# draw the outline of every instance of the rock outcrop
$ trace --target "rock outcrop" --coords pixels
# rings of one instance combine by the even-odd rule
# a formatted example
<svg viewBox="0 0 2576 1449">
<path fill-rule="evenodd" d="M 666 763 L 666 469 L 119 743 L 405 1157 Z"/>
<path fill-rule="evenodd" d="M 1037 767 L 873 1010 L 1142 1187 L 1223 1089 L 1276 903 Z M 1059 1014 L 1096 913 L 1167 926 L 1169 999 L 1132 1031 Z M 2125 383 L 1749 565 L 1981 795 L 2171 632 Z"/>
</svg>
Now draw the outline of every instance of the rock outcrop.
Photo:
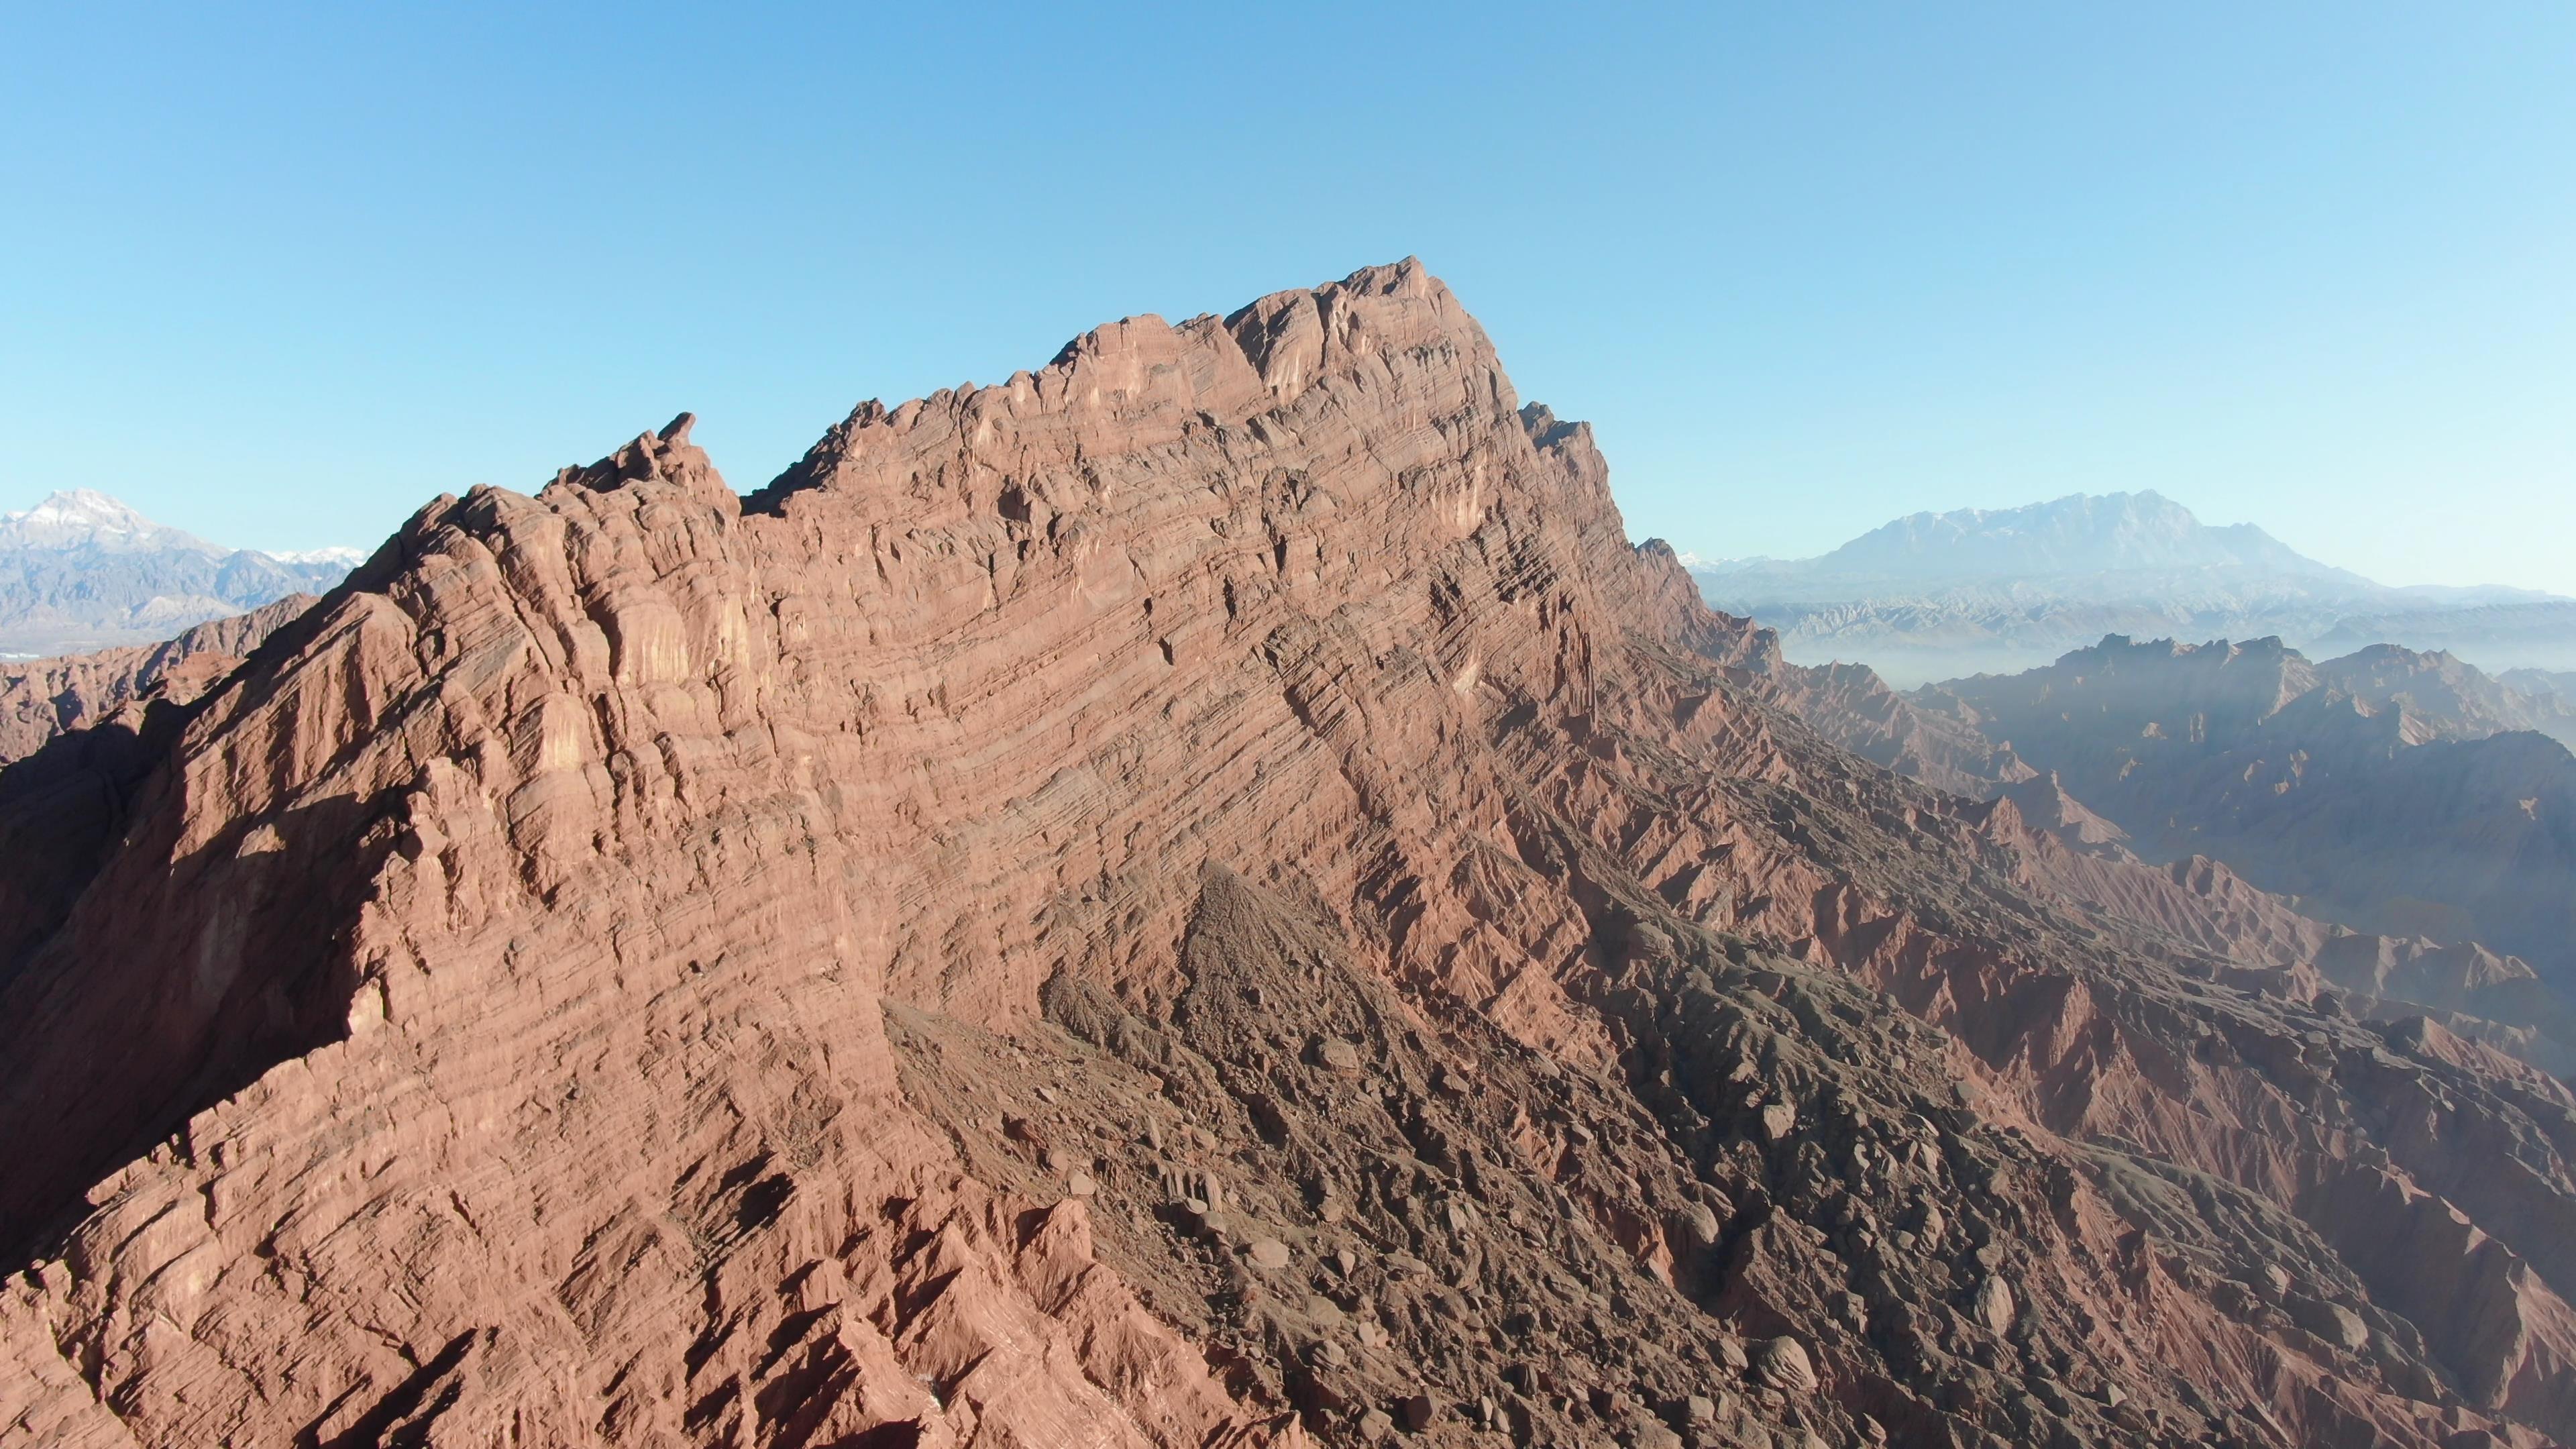
<svg viewBox="0 0 2576 1449">
<path fill-rule="evenodd" d="M 1480 329 L 1411 262 L 1176 325 L 1138 317 L 1086 334 L 1041 372 L 853 415 L 776 483 L 738 498 L 678 422 L 540 490 L 444 498 L 206 693 L 71 733 L 0 775 L 0 1233 L 23 1266 L 0 1297 L 0 1441 L 78 1444 L 1056 1444 L 1467 1443 L 2540 1445 L 2576 1437 L 2576 1100 L 2552 1079 L 2433 1022 L 2371 1026 L 2290 970 L 2240 985 L 2229 960 L 2056 891 L 2033 852 L 2114 849 L 2066 811 L 1964 800 L 1892 774 L 1811 729 L 1770 635 L 1703 608 L 1669 549 L 1628 544 L 1588 430 L 1519 402 Z"/>
</svg>

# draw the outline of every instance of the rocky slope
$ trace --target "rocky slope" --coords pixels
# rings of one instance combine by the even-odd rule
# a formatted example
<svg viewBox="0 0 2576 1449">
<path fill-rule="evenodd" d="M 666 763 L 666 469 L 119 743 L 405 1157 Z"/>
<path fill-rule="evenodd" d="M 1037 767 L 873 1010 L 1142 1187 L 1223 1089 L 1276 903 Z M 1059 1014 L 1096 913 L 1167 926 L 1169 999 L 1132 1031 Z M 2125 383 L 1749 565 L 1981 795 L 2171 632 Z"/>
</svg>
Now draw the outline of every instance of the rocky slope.
<svg viewBox="0 0 2576 1449">
<path fill-rule="evenodd" d="M 2536 731 L 2576 748 L 2576 702 L 2548 685 L 2549 676 L 2536 670 L 2491 677 L 2447 652 L 2417 652 L 2393 645 L 2376 644 L 2314 666 L 2317 683 L 2348 696 L 2376 713 L 2403 712 L 2407 731 L 2414 740 L 2444 739 L 2473 740 L 2511 731 Z"/>
<path fill-rule="evenodd" d="M 2385 641 L 2461 651 L 2492 666 L 2571 663 L 2570 602 L 2514 589 L 2391 588 L 2302 556 L 2253 525 L 2205 526 L 2182 505 L 2151 492 L 2072 496 L 2019 508 L 1925 513 L 1898 519 L 1815 559 L 1730 559 L 1692 566 L 1708 602 L 1778 628 L 1790 657 L 1807 662 L 1860 660 L 1908 686 L 1940 677 L 2037 668 L 2107 635 L 2248 638 L 2270 635 L 2347 650 Z"/>
<path fill-rule="evenodd" d="M 164 642 L 19 663 L 0 663 L 0 763 L 24 758 L 67 730 L 89 726 L 150 696 L 191 701 L 233 670 L 253 648 L 315 601 L 311 595 L 293 594 L 245 613 L 197 625 Z"/>
<path fill-rule="evenodd" d="M 2054 773 L 2073 796 L 2121 825 L 2146 857 L 2215 856 L 2264 889 L 2299 900 L 2303 911 L 2367 931 L 2485 945 L 2522 956 L 2567 988 L 2576 981 L 2576 755 L 2540 730 L 2571 734 L 2564 706 L 2505 687 L 2445 655 L 2418 655 L 2386 645 L 2317 665 L 2275 639 L 2197 646 L 2113 638 L 2025 675 L 1954 680 L 1919 693 L 1912 703 L 1988 741 L 2007 741 L 2017 762 Z"/>
<path fill-rule="evenodd" d="M 154 522 L 117 500 L 89 489 L 52 493 L 32 508 L 0 515 L 0 658 L 18 659 L 159 642 L 189 626 L 252 610 L 292 594 L 330 588 L 359 558 L 352 550 L 328 550 L 308 555 L 278 555 L 224 547 Z"/>
<path fill-rule="evenodd" d="M 2505 671 L 2499 678 L 2503 684 L 2532 698 L 2555 699 L 2563 706 L 2576 707 L 2576 672 L 2554 671 L 2536 668 L 2524 668 Z"/>
<path fill-rule="evenodd" d="M 2015 709 L 2042 706 L 2056 688 L 2079 707 L 2042 726 L 2040 757 L 2065 762 L 2063 748 L 2099 710 L 2082 673 L 2016 696 L 2011 681 L 1986 678 L 1898 694 L 1859 665 L 1771 670 L 1771 694 L 1837 743 L 1913 778 L 1998 805 L 1989 830 L 2017 844 L 2021 878 L 2036 889 L 2262 973 L 2292 969 L 2305 992 L 2332 985 L 2352 1009 L 2392 1024 L 2421 1015 L 2563 1077 L 2576 1071 L 2576 1001 L 2522 961 L 2469 939 L 2380 934 L 2333 923 L 2333 901 L 2288 897 L 2260 888 L 2217 858 L 2173 851 L 2197 843 L 2203 810 L 2225 806 L 2227 783 L 2201 795 L 2186 783 L 2167 782 L 2164 816 L 2129 814 L 2153 846 L 2074 796 L 2057 770 L 2036 771 L 2001 733 Z M 2548 699 L 2504 688 L 2444 655 L 2417 655 L 2385 646 L 2318 666 L 2269 647 L 2254 653 L 2282 667 L 2257 682 L 2275 698 L 2341 685 L 2368 710 L 2397 718 L 2403 740 L 2472 740 L 2557 719 Z M 2405 831 L 2381 825 L 2274 844 L 2281 850 L 2324 849 L 2339 854 L 2410 849 Z M 2116 713 L 2091 744 L 2116 751 L 2128 733 L 2149 729 Z M 2367 793 L 2381 778 L 2367 759 L 2338 788 Z M 1965 696 L 2001 696 L 2003 712 L 1990 716 Z M 2216 848 L 2266 867 L 2262 851 L 2238 852 L 2223 836 Z"/>
<path fill-rule="evenodd" d="M 431 504 L 361 571 L 195 702 L 160 701 L 0 772 L 0 1214 L 25 1267 L 0 1300 L 0 1439 L 59 1444 L 1546 1444 L 2544 1444 L 2576 1436 L 2576 1100 L 2553 1080 L 2428 1020 L 2367 1025 L 2302 967 L 2257 971 L 2049 890 L 2038 857 L 2083 830 L 1937 792 L 1865 761 L 1802 724 L 1770 636 L 1704 609 L 1668 549 L 1628 546 L 1587 429 L 1519 404 L 1483 333 L 1411 262 L 1175 326 L 1137 317 L 1082 337 L 1041 373 L 852 415 L 781 480 L 740 499 L 675 423 L 527 497 L 488 488 Z"/>
</svg>

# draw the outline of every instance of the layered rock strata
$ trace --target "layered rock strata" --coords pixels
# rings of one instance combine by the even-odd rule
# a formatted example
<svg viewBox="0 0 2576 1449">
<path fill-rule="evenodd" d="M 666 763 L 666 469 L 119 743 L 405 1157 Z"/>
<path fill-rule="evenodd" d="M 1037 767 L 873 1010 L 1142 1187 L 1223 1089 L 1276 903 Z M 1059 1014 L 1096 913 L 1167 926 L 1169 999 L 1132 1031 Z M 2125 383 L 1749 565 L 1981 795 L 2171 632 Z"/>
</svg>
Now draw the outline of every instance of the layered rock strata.
<svg viewBox="0 0 2576 1449">
<path fill-rule="evenodd" d="M 858 411 L 769 488 L 738 498 L 676 423 L 540 490 L 443 498 L 204 697 L 66 739 L 0 776 L 1 1232 L 24 1266 L 0 1301 L 0 1439 L 71 1444 L 1044 1444 L 1473 1443 L 2539 1445 L 2575 1435 L 2576 1101 L 2552 1080 L 2433 1023 L 2374 1028 L 2305 981 L 2267 988 L 2215 953 L 2058 892 L 2032 860 L 2065 830 L 1903 780 L 1804 725 L 1769 636 L 1703 608 L 1669 550 L 1628 545 L 1588 430 L 1519 403 L 1481 330 L 1411 262 L 1177 325 L 1129 318 L 1004 384 Z"/>
</svg>

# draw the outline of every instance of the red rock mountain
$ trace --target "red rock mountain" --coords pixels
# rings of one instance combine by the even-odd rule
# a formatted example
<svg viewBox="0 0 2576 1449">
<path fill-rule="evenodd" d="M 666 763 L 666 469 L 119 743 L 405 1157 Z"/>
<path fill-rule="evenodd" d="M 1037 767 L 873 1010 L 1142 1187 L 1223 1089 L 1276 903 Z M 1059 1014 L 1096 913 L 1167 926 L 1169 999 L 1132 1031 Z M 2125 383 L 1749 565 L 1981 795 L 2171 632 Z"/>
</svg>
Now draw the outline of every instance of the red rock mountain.
<svg viewBox="0 0 2576 1449">
<path fill-rule="evenodd" d="M 740 498 L 676 423 L 540 490 L 442 499 L 209 693 L 66 739 L 0 777 L 0 1231 L 20 1267 L 0 1300 L 0 1442 L 83 1445 L 1229 1445 L 1323 1443 L 2540 1445 L 2576 1437 L 2576 1098 L 2547 1076 L 2426 1019 L 2366 1024 L 2301 961 L 2262 969 L 2056 887 L 2048 852 L 2080 857 L 2082 822 L 1937 793 L 1821 737 L 1793 708 L 1839 685 L 1781 666 L 1767 634 L 1705 610 L 1668 549 L 1629 546 L 1588 431 L 1519 402 L 1480 329 L 1411 262 L 1176 325 L 1138 317 L 1084 336 L 1041 372 L 849 417 L 776 483 Z"/>
</svg>

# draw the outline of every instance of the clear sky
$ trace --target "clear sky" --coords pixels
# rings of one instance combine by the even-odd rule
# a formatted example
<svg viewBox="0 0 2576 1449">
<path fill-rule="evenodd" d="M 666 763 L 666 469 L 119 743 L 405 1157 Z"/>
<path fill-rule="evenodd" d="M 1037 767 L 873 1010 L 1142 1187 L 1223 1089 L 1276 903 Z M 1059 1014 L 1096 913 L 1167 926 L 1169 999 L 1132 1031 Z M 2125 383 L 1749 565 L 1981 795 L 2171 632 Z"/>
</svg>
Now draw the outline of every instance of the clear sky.
<svg viewBox="0 0 2576 1449">
<path fill-rule="evenodd" d="M 1707 555 L 1815 553 L 1899 513 L 2145 486 L 2390 582 L 2506 582 L 2576 591 L 2576 8 L 2504 0 L 2468 5 L 1740 4 L 1675 9 L 989 6 L 647 6 L 9 7 L 0 35 L 0 508 L 89 485 L 214 539 L 275 549 L 376 541 L 427 497 L 486 481 L 526 489 L 686 407 L 737 488 L 762 483 L 857 401 L 1007 377 L 1094 323 L 1143 311 L 1177 318 L 1418 253 L 1488 325 L 1523 395 L 1596 422 L 1631 529 Z"/>
</svg>

